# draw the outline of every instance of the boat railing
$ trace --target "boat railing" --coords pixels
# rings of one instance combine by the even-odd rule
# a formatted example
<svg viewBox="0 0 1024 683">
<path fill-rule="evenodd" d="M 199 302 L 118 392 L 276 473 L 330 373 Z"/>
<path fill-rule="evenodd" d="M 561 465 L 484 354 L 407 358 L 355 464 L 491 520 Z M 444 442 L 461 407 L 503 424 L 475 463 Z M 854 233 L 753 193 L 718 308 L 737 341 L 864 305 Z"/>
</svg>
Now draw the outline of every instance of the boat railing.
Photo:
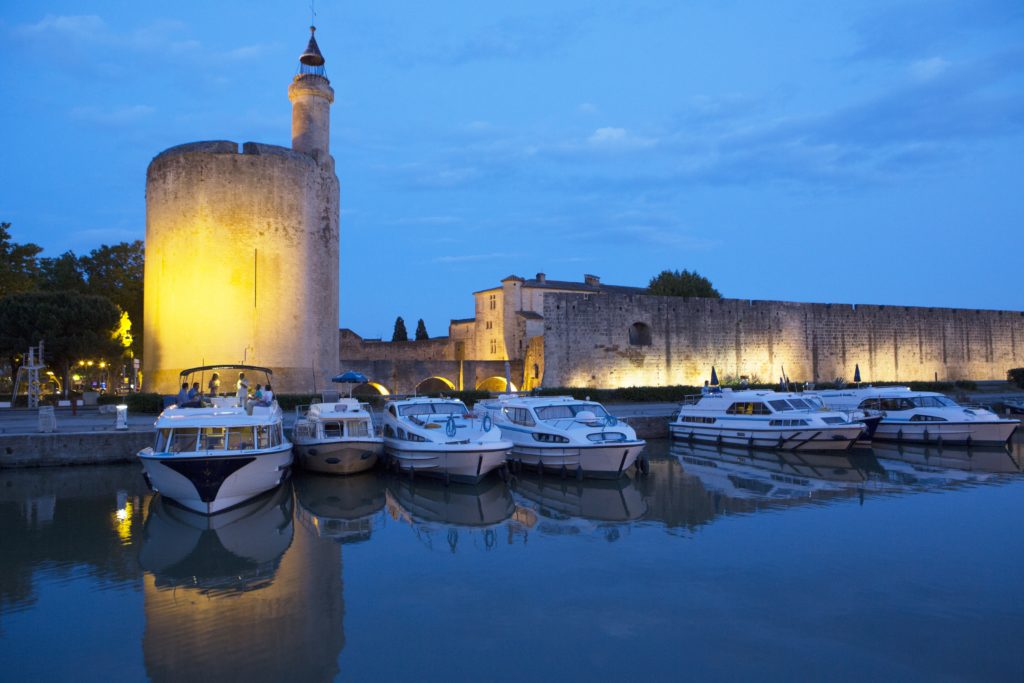
<svg viewBox="0 0 1024 683">
<path fill-rule="evenodd" d="M 696 405 L 700 400 L 706 396 L 706 394 L 690 394 L 684 396 L 682 403 L 683 406 L 692 405 Z"/>
</svg>

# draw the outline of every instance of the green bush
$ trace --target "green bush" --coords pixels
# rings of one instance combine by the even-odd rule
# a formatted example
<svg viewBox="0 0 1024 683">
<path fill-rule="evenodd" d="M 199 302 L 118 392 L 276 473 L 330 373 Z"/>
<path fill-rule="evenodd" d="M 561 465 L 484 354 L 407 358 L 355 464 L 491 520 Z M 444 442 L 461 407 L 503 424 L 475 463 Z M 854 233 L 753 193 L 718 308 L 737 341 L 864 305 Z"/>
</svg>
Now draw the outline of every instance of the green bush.
<svg viewBox="0 0 1024 683">
<path fill-rule="evenodd" d="M 142 413 L 159 414 L 163 409 L 163 396 L 156 393 L 131 393 L 123 397 L 114 396 L 112 403 L 118 404 L 123 403 L 128 406 L 129 413 Z"/>
<path fill-rule="evenodd" d="M 1008 370 L 1007 377 L 1008 381 L 1015 383 L 1019 388 L 1024 388 L 1024 368 L 1016 368 Z"/>
<path fill-rule="evenodd" d="M 275 397 L 281 410 L 286 412 L 293 411 L 297 405 L 308 405 L 315 402 L 319 402 L 321 398 L 319 394 L 275 394 Z"/>
</svg>

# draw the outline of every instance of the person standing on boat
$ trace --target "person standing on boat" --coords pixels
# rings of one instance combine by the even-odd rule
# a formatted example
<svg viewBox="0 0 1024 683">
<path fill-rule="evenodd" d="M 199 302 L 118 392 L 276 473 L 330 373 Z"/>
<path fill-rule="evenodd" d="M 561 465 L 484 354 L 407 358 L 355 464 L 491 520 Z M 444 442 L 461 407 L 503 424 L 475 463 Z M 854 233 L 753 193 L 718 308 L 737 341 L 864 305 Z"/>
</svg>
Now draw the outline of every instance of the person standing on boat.
<svg viewBox="0 0 1024 683">
<path fill-rule="evenodd" d="M 209 394 L 210 397 L 215 397 L 219 395 L 220 386 L 220 382 L 219 373 L 214 372 L 208 384 Z"/>
<path fill-rule="evenodd" d="M 237 395 L 240 405 L 243 405 L 248 398 L 249 385 L 244 372 L 240 372 L 238 377 L 237 386 Z"/>
</svg>

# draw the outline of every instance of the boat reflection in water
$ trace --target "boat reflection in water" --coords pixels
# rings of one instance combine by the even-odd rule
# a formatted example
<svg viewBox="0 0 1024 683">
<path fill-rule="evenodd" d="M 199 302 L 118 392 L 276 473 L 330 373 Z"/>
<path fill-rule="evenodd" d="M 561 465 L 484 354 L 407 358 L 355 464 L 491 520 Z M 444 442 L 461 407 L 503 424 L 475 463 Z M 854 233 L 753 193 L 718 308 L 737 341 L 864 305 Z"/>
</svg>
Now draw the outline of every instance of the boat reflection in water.
<svg viewBox="0 0 1024 683">
<path fill-rule="evenodd" d="M 343 477 L 335 477 L 312 473 L 301 473 L 292 480 L 297 503 L 296 515 L 301 523 L 320 538 L 331 538 L 340 543 L 351 543 L 369 540 L 372 529 L 372 517 L 384 507 L 386 496 L 386 489 L 383 477 L 372 471 Z"/>
<path fill-rule="evenodd" d="M 875 443 L 872 450 L 884 469 L 884 481 L 897 487 L 922 488 L 951 485 L 961 483 L 978 483 L 997 479 L 1003 475 L 1014 475 L 1024 472 L 1024 457 L 1009 447 L 996 446 L 967 448 L 960 447 L 882 443 Z"/>
<path fill-rule="evenodd" d="M 758 451 L 737 447 L 721 447 L 709 445 L 674 443 L 669 451 L 680 463 L 685 471 L 699 478 L 705 490 L 736 499 L 751 499 L 785 501 L 835 497 L 859 488 L 871 478 L 870 473 L 879 471 L 879 465 L 871 455 L 845 453 L 841 454 L 809 453 L 786 451 Z"/>
<path fill-rule="evenodd" d="M 158 496 L 151 501 L 139 558 L 144 574 L 143 586 L 146 623 L 143 638 L 143 655 L 149 677 L 154 680 L 329 680 L 338 673 L 337 660 L 344 645 L 341 559 L 337 545 L 293 524 L 292 488 L 289 483 L 222 514 L 211 517 L 190 512 Z"/>
<path fill-rule="evenodd" d="M 620 528 L 625 523 L 640 519 L 647 511 L 647 504 L 634 479 L 629 475 L 613 480 L 563 478 L 526 474 L 514 479 L 514 491 L 518 505 L 514 521 L 526 531 L 534 529 L 545 535 L 560 535 L 597 532 L 604 534 L 606 540 L 613 541 L 619 538 Z"/>
<path fill-rule="evenodd" d="M 447 525 L 475 527 L 484 527 L 498 524 L 511 517 L 515 509 L 514 502 L 506 484 L 497 477 L 491 477 L 475 485 L 446 486 L 443 482 L 421 478 L 413 479 L 397 475 L 390 478 L 387 485 L 387 505 L 389 513 L 394 519 L 404 519 L 412 523 L 441 523 Z"/>
</svg>

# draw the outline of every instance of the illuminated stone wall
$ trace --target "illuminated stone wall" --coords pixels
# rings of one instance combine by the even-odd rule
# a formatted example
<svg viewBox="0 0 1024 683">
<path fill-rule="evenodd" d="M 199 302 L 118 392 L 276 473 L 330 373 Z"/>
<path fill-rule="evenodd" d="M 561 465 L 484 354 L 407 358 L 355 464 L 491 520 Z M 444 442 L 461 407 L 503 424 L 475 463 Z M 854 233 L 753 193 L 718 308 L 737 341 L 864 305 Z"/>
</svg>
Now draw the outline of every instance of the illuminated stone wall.
<svg viewBox="0 0 1024 683">
<path fill-rule="evenodd" d="M 652 385 L 703 384 L 714 364 L 720 377 L 745 375 L 767 382 L 777 381 L 783 367 L 790 379 L 828 381 L 840 376 L 852 380 L 855 364 L 859 364 L 864 381 L 1005 379 L 1007 369 L 1024 365 L 1024 312 L 890 306 L 804 303 L 601 294 L 587 297 L 550 294 L 545 298 L 544 386 L 588 386 L 611 387 Z M 648 325 L 651 345 L 632 345 L 628 336 L 631 325 Z"/>
<path fill-rule="evenodd" d="M 151 161 L 147 175 L 147 214 L 143 382 L 146 390 L 174 394 L 181 369 L 204 364 L 244 362 L 274 369 L 274 388 L 279 392 L 299 392 L 322 386 L 338 371 L 338 225 L 339 187 L 330 155 L 321 156 L 319 162 L 310 155 L 278 146 L 246 143 L 240 153 L 235 142 L 218 141 L 186 144 L 166 150 Z M 228 376 L 225 389 L 234 384 Z"/>
</svg>

